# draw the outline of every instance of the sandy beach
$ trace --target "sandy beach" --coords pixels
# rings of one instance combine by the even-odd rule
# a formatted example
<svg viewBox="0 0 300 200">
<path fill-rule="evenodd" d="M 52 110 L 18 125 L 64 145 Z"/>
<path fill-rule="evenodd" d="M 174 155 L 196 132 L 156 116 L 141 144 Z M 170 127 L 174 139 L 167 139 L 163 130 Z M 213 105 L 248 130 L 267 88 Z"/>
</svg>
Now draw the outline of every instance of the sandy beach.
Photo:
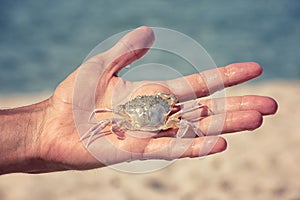
<svg viewBox="0 0 300 200">
<path fill-rule="evenodd" d="M 161 199 L 165 200 L 184 199 L 194 200 L 192 199 L 225 200 L 230 199 L 269 200 L 279 199 L 300 200 L 300 166 L 300 136 L 298 128 L 300 117 L 300 82 L 274 81 L 265 83 L 247 84 L 225 90 L 227 95 L 238 95 L 253 94 L 270 96 L 278 100 L 279 108 L 276 115 L 266 117 L 262 127 L 252 132 L 243 132 L 224 136 L 228 141 L 228 148 L 225 152 L 207 157 L 203 159 L 184 159 L 176 161 L 170 166 L 158 171 L 146 174 L 126 174 L 107 168 L 81 172 L 72 171 L 38 175 L 14 174 L 0 176 L 0 200 L 48 200 L 52 199 L 67 200 L 82 199 L 86 200 L 105 199 L 132 199 Z M 5 108 L 19 106 L 33 103 L 48 97 L 48 92 L 40 94 L 23 95 L 19 94 L 5 96 L 0 94 L 0 107 Z"/>
</svg>

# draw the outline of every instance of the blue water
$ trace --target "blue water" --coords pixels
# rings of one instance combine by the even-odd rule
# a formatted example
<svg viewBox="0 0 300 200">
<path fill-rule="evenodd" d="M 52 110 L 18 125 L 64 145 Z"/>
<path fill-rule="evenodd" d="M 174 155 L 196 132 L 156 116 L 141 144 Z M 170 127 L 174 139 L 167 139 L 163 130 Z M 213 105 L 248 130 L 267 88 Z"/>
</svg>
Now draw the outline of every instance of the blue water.
<svg viewBox="0 0 300 200">
<path fill-rule="evenodd" d="M 164 27 L 176 30 L 189 35 L 205 47 L 219 67 L 233 62 L 250 61 L 259 62 L 264 68 L 264 75 L 257 80 L 262 81 L 273 79 L 300 79 L 300 0 L 254 0 L 250 1 L 242 0 L 223 1 L 219 0 L 184 1 L 180 0 L 166 1 L 153 0 L 149 1 L 142 1 L 138 0 L 126 1 L 74 0 L 70 1 L 54 0 L 18 0 L 6 1 L 0 0 L 0 93 L 21 92 L 35 92 L 54 89 L 56 85 L 78 66 L 93 47 L 106 38 L 116 33 L 143 25 L 158 27 Z"/>
</svg>

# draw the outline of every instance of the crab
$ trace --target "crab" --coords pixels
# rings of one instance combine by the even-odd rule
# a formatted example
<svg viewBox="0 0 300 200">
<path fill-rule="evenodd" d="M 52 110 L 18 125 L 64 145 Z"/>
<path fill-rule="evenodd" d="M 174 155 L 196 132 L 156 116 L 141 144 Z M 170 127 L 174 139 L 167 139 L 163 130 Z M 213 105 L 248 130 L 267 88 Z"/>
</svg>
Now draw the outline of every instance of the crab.
<svg viewBox="0 0 300 200">
<path fill-rule="evenodd" d="M 173 109 L 180 106 L 184 103 L 179 103 L 179 102 L 175 95 L 160 92 L 155 95 L 140 95 L 129 101 L 123 104 L 118 105 L 113 108 L 99 108 L 93 110 L 89 118 L 89 122 L 96 113 L 107 112 L 111 112 L 119 117 L 101 120 L 93 126 L 84 134 L 80 138 L 81 141 L 87 138 L 89 138 L 86 144 L 88 146 L 95 135 L 101 137 L 111 133 L 113 133 L 120 139 L 125 139 L 125 132 L 129 130 L 132 131 L 136 131 L 157 132 L 167 130 L 173 128 L 178 128 L 176 135 L 178 137 L 183 137 L 187 130 L 191 127 L 197 136 L 203 136 L 203 134 L 192 122 L 182 118 L 183 114 L 200 108 L 207 107 L 206 105 L 202 104 L 197 101 L 197 105 L 186 109 L 177 110 L 176 112 L 172 113 Z M 111 123 L 110 132 L 103 132 L 103 129 Z"/>
</svg>

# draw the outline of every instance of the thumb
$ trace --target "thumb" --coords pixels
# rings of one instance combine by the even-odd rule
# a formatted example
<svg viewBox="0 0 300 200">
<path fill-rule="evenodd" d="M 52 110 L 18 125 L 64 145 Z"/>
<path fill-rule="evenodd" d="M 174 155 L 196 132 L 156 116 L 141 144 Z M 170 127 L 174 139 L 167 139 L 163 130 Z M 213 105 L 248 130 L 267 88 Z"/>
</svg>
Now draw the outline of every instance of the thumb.
<svg viewBox="0 0 300 200">
<path fill-rule="evenodd" d="M 110 49 L 104 53 L 99 55 L 92 58 L 96 63 L 99 58 L 105 63 L 104 65 L 109 74 L 114 75 L 118 73 L 122 68 L 135 61 L 145 55 L 152 45 L 154 41 L 154 34 L 151 28 L 146 26 L 142 26 L 128 33 L 122 38 Z"/>
</svg>

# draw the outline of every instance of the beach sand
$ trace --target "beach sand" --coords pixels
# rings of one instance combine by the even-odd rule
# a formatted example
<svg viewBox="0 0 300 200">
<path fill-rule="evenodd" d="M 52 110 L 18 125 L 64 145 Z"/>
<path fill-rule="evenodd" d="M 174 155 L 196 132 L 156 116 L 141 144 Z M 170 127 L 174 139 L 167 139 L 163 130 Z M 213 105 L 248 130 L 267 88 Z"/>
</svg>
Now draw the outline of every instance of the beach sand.
<svg viewBox="0 0 300 200">
<path fill-rule="evenodd" d="M 161 199 L 165 200 L 184 199 L 205 199 L 214 200 L 241 199 L 258 200 L 281 199 L 300 200 L 300 166 L 300 133 L 298 127 L 300 116 L 300 82 L 274 81 L 254 84 L 246 84 L 226 90 L 227 96 L 234 95 L 254 94 L 271 96 L 279 102 L 279 109 L 276 115 L 265 117 L 262 127 L 252 132 L 247 131 L 224 136 L 228 141 L 228 149 L 224 152 L 201 159 L 184 159 L 176 161 L 170 166 L 155 172 L 144 174 L 127 174 L 108 168 L 79 172 L 74 171 L 37 175 L 15 174 L 0 176 L 0 200 L 41 200 L 56 199 L 65 200 L 83 199 L 87 200 L 102 199 Z M 18 95 L 0 96 L 0 107 L 13 107 L 36 102 L 50 95 L 45 93 L 38 95 Z"/>
</svg>

